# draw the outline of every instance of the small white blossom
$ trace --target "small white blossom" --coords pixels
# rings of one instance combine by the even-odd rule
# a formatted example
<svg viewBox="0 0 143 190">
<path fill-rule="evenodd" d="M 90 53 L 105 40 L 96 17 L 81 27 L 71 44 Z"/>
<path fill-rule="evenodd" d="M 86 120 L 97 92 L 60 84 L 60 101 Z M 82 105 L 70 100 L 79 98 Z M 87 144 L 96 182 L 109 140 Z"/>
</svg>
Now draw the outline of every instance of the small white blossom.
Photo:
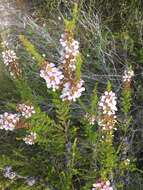
<svg viewBox="0 0 143 190">
<path fill-rule="evenodd" d="M 48 63 L 48 61 L 40 71 L 40 77 L 44 78 L 46 82 L 47 86 L 47 88 L 52 88 L 54 92 L 57 88 L 58 90 L 61 83 L 61 81 L 63 78 L 62 72 L 57 68 L 56 69 L 55 64 L 51 63 Z"/>
<path fill-rule="evenodd" d="M 0 115 L 0 129 L 3 129 L 13 131 L 14 130 L 16 126 L 19 121 L 19 115 L 18 114 L 14 114 L 5 112 L 5 113 Z"/>
<path fill-rule="evenodd" d="M 123 79 L 122 78 L 123 82 L 130 82 L 132 78 L 134 75 L 134 71 L 130 69 L 126 69 L 124 72 Z"/>
<path fill-rule="evenodd" d="M 93 183 L 93 187 L 92 190 L 113 190 L 113 189 L 110 184 L 110 181 L 105 181 L 107 182 L 101 181 L 97 181 L 94 185 Z"/>
<path fill-rule="evenodd" d="M 8 65 L 13 62 L 17 59 L 17 57 L 14 51 L 12 50 L 4 50 L 6 51 L 2 52 L 2 55 L 4 63 L 6 66 L 10 66 Z"/>
<path fill-rule="evenodd" d="M 3 171 L 3 175 L 4 177 L 12 180 L 13 179 L 16 177 L 16 173 L 12 171 L 12 167 L 10 166 L 6 166 L 8 167 L 5 167 Z"/>
<path fill-rule="evenodd" d="M 36 136 L 37 136 L 36 133 L 32 132 L 30 134 L 26 135 L 23 139 L 23 141 L 27 144 L 31 145 L 35 144 Z"/>
<path fill-rule="evenodd" d="M 61 17 L 59 15 L 58 20 L 61 20 Z"/>
<path fill-rule="evenodd" d="M 18 104 L 17 109 L 20 113 L 21 111 L 21 115 L 27 119 L 28 118 L 30 118 L 34 113 L 35 115 L 35 111 L 33 106 L 24 104 Z"/>
<path fill-rule="evenodd" d="M 72 85 L 70 82 L 66 82 L 64 85 L 62 92 L 62 95 L 60 96 L 63 101 L 65 100 L 72 101 L 76 101 L 76 99 L 80 97 L 83 91 L 85 91 L 85 88 L 83 86 L 83 80 L 81 80 L 76 84 Z"/>
<path fill-rule="evenodd" d="M 124 159 L 124 162 L 126 166 L 130 164 L 130 159 L 126 159 L 125 161 Z"/>
</svg>

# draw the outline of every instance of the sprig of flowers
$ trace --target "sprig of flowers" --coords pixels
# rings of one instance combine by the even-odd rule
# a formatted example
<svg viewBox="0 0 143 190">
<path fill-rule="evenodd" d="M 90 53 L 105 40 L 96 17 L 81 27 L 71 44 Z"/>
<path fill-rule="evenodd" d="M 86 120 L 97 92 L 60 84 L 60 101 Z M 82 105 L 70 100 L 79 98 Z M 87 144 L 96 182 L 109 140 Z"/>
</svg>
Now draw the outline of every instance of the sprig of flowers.
<svg viewBox="0 0 143 190">
<path fill-rule="evenodd" d="M 2 53 L 2 55 L 4 63 L 8 69 L 10 73 L 10 74 L 13 78 L 17 78 L 20 77 L 21 73 L 22 73 L 20 67 L 19 69 L 19 64 L 17 60 L 18 60 L 18 59 L 15 52 L 13 51 L 15 50 L 8 49 L 8 43 L 4 42 L 6 43 L 3 43 L 3 45 L 5 49 Z"/>
<path fill-rule="evenodd" d="M 123 77 L 122 76 L 123 83 L 127 83 L 125 82 L 130 83 L 133 76 L 134 76 L 134 72 L 131 68 L 127 68 L 124 72 Z"/>
<path fill-rule="evenodd" d="M 35 144 L 35 141 L 37 136 L 35 132 L 30 132 L 30 134 L 26 135 L 23 139 L 23 140 L 26 144 L 31 145 Z"/>
<path fill-rule="evenodd" d="M 67 82 L 63 84 L 63 86 L 62 95 L 60 96 L 63 101 L 65 100 L 72 101 L 70 100 L 75 101 L 76 101 L 76 99 L 80 97 L 82 92 L 86 89 L 82 86 L 83 84 L 83 80 L 81 80 L 77 83 L 72 84 L 71 82 Z"/>
<path fill-rule="evenodd" d="M 19 121 L 19 119 L 20 119 L 18 114 L 14 114 L 6 112 L 5 113 L 0 115 L 0 129 L 5 129 L 7 132 L 7 130 L 12 131 L 14 130 Z"/>
<path fill-rule="evenodd" d="M 8 50 L 10 49 L 3 51 L 2 53 L 4 64 L 7 66 L 9 66 L 12 62 L 17 60 L 17 57 L 15 52 L 13 51 L 15 50 Z"/>
<path fill-rule="evenodd" d="M 25 119 L 30 118 L 34 113 L 35 115 L 35 111 L 33 106 L 31 105 L 22 104 L 18 104 L 17 107 L 17 111 L 21 113 L 22 117 L 27 118 Z"/>
<path fill-rule="evenodd" d="M 61 62 L 64 64 L 62 65 L 67 64 L 68 64 L 68 67 L 73 70 L 77 69 L 76 68 L 75 61 L 76 63 L 76 57 L 79 53 L 79 42 L 73 39 L 73 37 L 72 33 L 66 31 L 65 33 L 61 35 L 60 44 L 61 44 L 63 48 L 61 52 Z"/>
<path fill-rule="evenodd" d="M 116 107 L 117 102 L 116 100 L 117 98 L 115 94 L 115 92 L 114 94 L 111 90 L 109 91 L 105 91 L 103 95 L 101 97 L 99 104 L 99 113 L 100 111 L 99 119 L 98 124 L 99 122 L 99 126 L 101 126 L 103 130 L 111 130 L 113 129 L 116 122 L 116 117 L 115 113 L 117 110 L 117 105 Z"/>
<path fill-rule="evenodd" d="M 45 62 L 43 65 L 41 70 L 40 71 L 40 77 L 42 77 L 46 82 L 47 88 L 52 88 L 53 92 L 54 91 L 57 89 L 59 89 L 61 82 L 61 81 L 63 78 L 64 77 L 61 71 L 57 68 L 56 67 L 54 63 L 50 63 L 46 61 Z"/>
<path fill-rule="evenodd" d="M 94 185 L 93 183 L 93 187 L 92 190 L 113 190 L 113 187 L 111 187 L 110 181 L 99 181 L 101 180 L 97 181 Z"/>
<path fill-rule="evenodd" d="M 61 61 L 62 63 L 61 67 L 64 77 L 62 87 L 62 92 L 61 96 L 60 96 L 63 101 L 67 100 L 70 101 L 76 101 L 76 99 L 80 97 L 83 91 L 85 91 L 85 89 L 83 86 L 84 81 L 76 77 L 75 71 L 77 66 L 76 65 L 76 59 L 79 53 L 79 42 L 73 39 L 73 33 L 69 31 L 65 31 L 65 33 L 61 35 L 61 37 L 60 42 L 62 47 L 61 56 Z"/>
</svg>

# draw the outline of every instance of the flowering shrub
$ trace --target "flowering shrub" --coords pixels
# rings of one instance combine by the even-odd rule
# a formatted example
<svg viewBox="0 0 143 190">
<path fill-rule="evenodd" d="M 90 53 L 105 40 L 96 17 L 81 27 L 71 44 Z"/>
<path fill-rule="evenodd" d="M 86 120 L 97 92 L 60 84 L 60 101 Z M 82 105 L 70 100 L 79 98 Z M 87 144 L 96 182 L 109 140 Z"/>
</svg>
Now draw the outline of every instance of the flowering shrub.
<svg viewBox="0 0 143 190">
<path fill-rule="evenodd" d="M 135 137 L 133 127 L 134 117 L 132 113 L 133 99 L 133 86 L 134 68 L 127 62 L 125 69 L 118 59 L 116 49 L 112 48 L 117 45 L 112 43 L 119 38 L 112 39 L 107 28 L 101 27 L 98 15 L 94 16 L 89 12 L 88 17 L 86 17 L 85 7 L 75 3 L 72 13 L 67 19 L 63 17 L 63 21 L 64 25 L 62 30 L 62 17 L 56 22 L 60 22 L 55 31 L 51 31 L 44 33 L 41 27 L 28 20 L 28 26 L 24 26 L 24 31 L 20 30 L 20 34 L 16 40 L 17 46 L 9 46 L 9 39 L 2 39 L 2 59 L 3 65 L 10 73 L 10 78 L 18 94 L 18 98 L 11 103 L 9 100 L 1 111 L 0 118 L 0 130 L 2 143 L 0 161 L 0 189 L 23 190 L 42 190 L 114 190 L 131 189 L 129 185 L 129 177 L 139 170 L 136 166 L 136 155 L 132 153 L 133 141 Z M 127 42 L 125 42 L 125 47 L 118 50 L 128 51 Z M 46 38 L 46 49 L 44 49 L 44 41 L 41 36 Z M 40 37 L 37 38 L 36 29 L 40 32 Z M 68 15 L 71 12 L 66 9 Z M 36 26 L 35 31 L 31 30 Z M 29 28 L 31 23 L 33 28 Z M 127 35 L 124 40 L 128 40 Z"/>
</svg>

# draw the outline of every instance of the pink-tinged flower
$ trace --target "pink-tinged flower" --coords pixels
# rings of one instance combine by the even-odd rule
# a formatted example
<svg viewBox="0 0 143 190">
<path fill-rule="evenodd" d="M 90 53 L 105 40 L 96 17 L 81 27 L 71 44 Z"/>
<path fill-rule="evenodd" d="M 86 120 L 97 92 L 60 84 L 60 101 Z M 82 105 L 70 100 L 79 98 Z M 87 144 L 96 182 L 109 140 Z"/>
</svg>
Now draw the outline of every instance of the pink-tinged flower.
<svg viewBox="0 0 143 190">
<path fill-rule="evenodd" d="M 26 119 L 29 118 L 34 114 L 35 114 L 35 111 L 33 106 L 24 104 L 18 104 L 17 109 L 20 113 L 21 112 L 22 117 L 25 117 Z"/>
<path fill-rule="evenodd" d="M 31 145 L 35 144 L 36 136 L 37 136 L 36 133 L 32 132 L 30 134 L 26 135 L 23 139 L 23 141 L 27 144 Z"/>
<path fill-rule="evenodd" d="M 85 91 L 85 88 L 83 86 L 83 80 L 81 80 L 77 83 L 75 84 L 69 83 L 71 82 L 66 82 L 63 87 L 62 94 L 61 96 L 60 96 L 63 101 L 67 100 L 70 101 L 76 101 L 76 99 L 80 97 L 83 91 Z"/>
<path fill-rule="evenodd" d="M 113 190 L 113 188 L 111 186 L 110 181 L 100 181 L 98 180 L 94 185 L 93 183 L 93 187 L 92 190 Z"/>
<path fill-rule="evenodd" d="M 0 115 L 0 129 L 3 129 L 13 131 L 18 123 L 19 121 L 19 115 L 18 114 L 14 114 L 5 112 L 5 113 Z"/>
<path fill-rule="evenodd" d="M 79 42 L 73 39 L 73 37 L 71 33 L 67 32 L 65 32 L 65 33 L 61 35 L 61 37 L 60 42 L 62 46 L 61 55 L 61 61 L 63 64 L 63 65 L 67 64 L 65 65 L 68 66 L 73 72 L 76 68 L 76 58 L 79 53 Z"/>
<path fill-rule="evenodd" d="M 40 71 L 40 77 L 44 78 L 46 82 L 47 86 L 47 88 L 52 88 L 52 89 L 54 92 L 57 88 L 58 90 L 61 83 L 61 81 L 63 78 L 64 77 L 61 71 L 57 68 L 56 68 L 54 63 L 50 63 L 46 62 L 43 67 Z"/>
</svg>

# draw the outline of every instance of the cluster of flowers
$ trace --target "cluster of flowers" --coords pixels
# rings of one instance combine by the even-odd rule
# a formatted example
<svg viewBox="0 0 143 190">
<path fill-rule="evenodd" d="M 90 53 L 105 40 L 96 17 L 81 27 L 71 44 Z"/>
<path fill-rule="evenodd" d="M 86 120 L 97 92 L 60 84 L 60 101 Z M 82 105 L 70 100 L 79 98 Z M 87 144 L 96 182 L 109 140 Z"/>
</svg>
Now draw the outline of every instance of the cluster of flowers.
<svg viewBox="0 0 143 190">
<path fill-rule="evenodd" d="M 25 119 L 30 118 L 34 113 L 35 115 L 35 111 L 33 106 L 31 105 L 22 104 L 18 104 L 17 107 L 17 111 L 21 113 L 22 117 L 27 118 Z"/>
<path fill-rule="evenodd" d="M 18 123 L 19 121 L 19 115 L 17 114 L 9 113 L 5 112 L 5 113 L 0 115 L 0 129 L 5 129 L 7 131 L 8 130 L 13 131 Z"/>
<path fill-rule="evenodd" d="M 132 78 L 134 75 L 134 71 L 133 70 L 128 68 L 128 69 L 125 70 L 124 73 L 122 81 L 123 79 L 123 83 L 127 83 L 125 82 L 130 83 Z"/>
<path fill-rule="evenodd" d="M 20 118 L 21 116 L 26 118 L 26 119 L 32 116 L 35 112 L 34 108 L 35 107 L 24 104 L 20 104 L 17 106 L 17 110 L 22 113 L 20 114 L 21 113 L 16 114 L 5 112 L 5 113 L 0 115 L 0 129 L 3 129 L 13 131 L 16 127 L 18 124 L 20 120 Z"/>
<path fill-rule="evenodd" d="M 114 93 L 111 91 L 105 91 L 103 95 L 102 95 L 99 103 L 99 107 L 100 113 L 99 120 L 98 122 L 100 126 L 101 126 L 103 130 L 112 130 L 114 127 L 115 122 L 116 124 L 116 117 L 115 113 L 117 110 L 117 106 L 116 108 L 117 100 L 116 102 L 117 97 L 116 97 L 115 93 Z"/>
<path fill-rule="evenodd" d="M 51 88 L 54 91 L 58 89 L 62 90 L 61 91 L 61 96 L 60 96 L 63 101 L 67 100 L 70 101 L 74 101 L 81 96 L 81 94 L 85 89 L 83 86 L 83 80 L 79 79 L 78 81 L 75 76 L 76 62 L 76 58 L 79 53 L 79 42 L 73 39 L 73 34 L 70 32 L 65 32 L 65 34 L 62 34 L 60 41 L 61 45 L 62 45 L 61 58 L 61 63 L 62 63 L 59 68 L 56 67 L 54 63 L 50 63 L 47 61 L 43 64 L 41 69 L 40 72 L 40 77 L 44 79 L 46 81 L 47 87 L 47 88 Z"/>
<path fill-rule="evenodd" d="M 3 176 L 8 179 L 12 180 L 16 178 L 18 178 L 22 179 L 22 178 L 27 180 L 24 182 L 26 182 L 28 186 L 33 186 L 36 182 L 36 178 L 34 177 L 25 177 L 17 175 L 14 171 L 13 171 L 11 166 L 6 166 L 3 170 Z"/>
<path fill-rule="evenodd" d="M 79 42 L 73 39 L 73 37 L 72 33 L 66 32 L 65 33 L 61 35 L 60 44 L 62 45 L 63 49 L 61 53 L 61 61 L 63 64 L 68 63 L 68 67 L 72 69 L 73 70 L 77 69 L 76 68 L 75 61 L 76 61 L 76 57 L 79 53 Z"/>
<path fill-rule="evenodd" d="M 73 35 L 73 33 L 69 31 L 65 31 L 65 33 L 61 35 L 60 44 L 61 42 L 62 49 L 61 54 L 61 58 L 62 66 L 61 66 L 63 73 L 64 77 L 63 86 L 61 97 L 62 100 L 74 101 L 81 96 L 81 93 L 86 90 L 85 89 L 83 86 L 84 81 L 80 79 L 77 79 L 75 75 L 76 65 L 76 60 L 77 56 L 79 53 L 79 45 L 78 41 L 74 40 Z"/>
<path fill-rule="evenodd" d="M 77 83 L 74 83 L 74 84 L 71 82 L 65 82 L 67 83 L 63 84 L 63 88 L 61 96 L 60 96 L 62 100 L 76 101 L 76 99 L 80 97 L 82 92 L 86 89 L 83 87 L 83 80 L 81 80 Z"/>
<path fill-rule="evenodd" d="M 61 71 L 57 68 L 56 67 L 54 63 L 50 63 L 46 61 L 42 67 L 42 69 L 40 71 L 40 77 L 44 79 L 46 81 L 47 87 L 48 88 L 52 88 L 52 89 L 54 92 L 57 88 L 58 90 L 61 83 L 61 81 L 63 78 L 64 77 Z"/>
<path fill-rule="evenodd" d="M 36 133 L 32 132 L 30 134 L 26 135 L 23 139 L 23 140 L 26 144 L 33 145 L 35 143 L 36 137 Z"/>
<path fill-rule="evenodd" d="M 26 119 L 31 117 L 35 112 L 34 107 L 30 105 L 22 104 L 18 104 L 17 107 L 17 111 L 21 113 L 16 114 L 10 113 L 5 112 L 5 113 L 0 115 L 0 129 L 5 129 L 7 132 L 7 130 L 12 131 L 16 128 L 19 128 L 20 120 L 21 116 L 25 118 Z M 35 143 L 36 137 L 36 133 L 31 132 L 30 134 L 25 136 L 23 139 L 23 140 L 26 144 L 33 145 Z"/>
<path fill-rule="evenodd" d="M 17 57 L 15 52 L 12 50 L 7 50 L 3 52 L 2 53 L 2 54 L 4 62 L 5 65 L 8 66 L 14 61 L 16 61 Z"/>
<path fill-rule="evenodd" d="M 97 181 L 94 185 L 93 183 L 93 187 L 92 190 L 113 190 L 113 187 L 111 187 L 110 182 L 111 181 L 104 181 L 106 182 L 102 181 Z"/>
<path fill-rule="evenodd" d="M 6 47 L 5 51 L 2 52 L 2 55 L 4 63 L 8 68 L 9 71 L 11 76 L 14 78 L 18 78 L 21 74 L 21 71 L 19 67 L 19 63 L 17 61 L 18 57 L 17 59 L 16 53 L 12 50 L 11 50 Z M 6 41 L 4 44 L 3 42 L 3 46 L 7 46 L 7 45 Z"/>
</svg>

